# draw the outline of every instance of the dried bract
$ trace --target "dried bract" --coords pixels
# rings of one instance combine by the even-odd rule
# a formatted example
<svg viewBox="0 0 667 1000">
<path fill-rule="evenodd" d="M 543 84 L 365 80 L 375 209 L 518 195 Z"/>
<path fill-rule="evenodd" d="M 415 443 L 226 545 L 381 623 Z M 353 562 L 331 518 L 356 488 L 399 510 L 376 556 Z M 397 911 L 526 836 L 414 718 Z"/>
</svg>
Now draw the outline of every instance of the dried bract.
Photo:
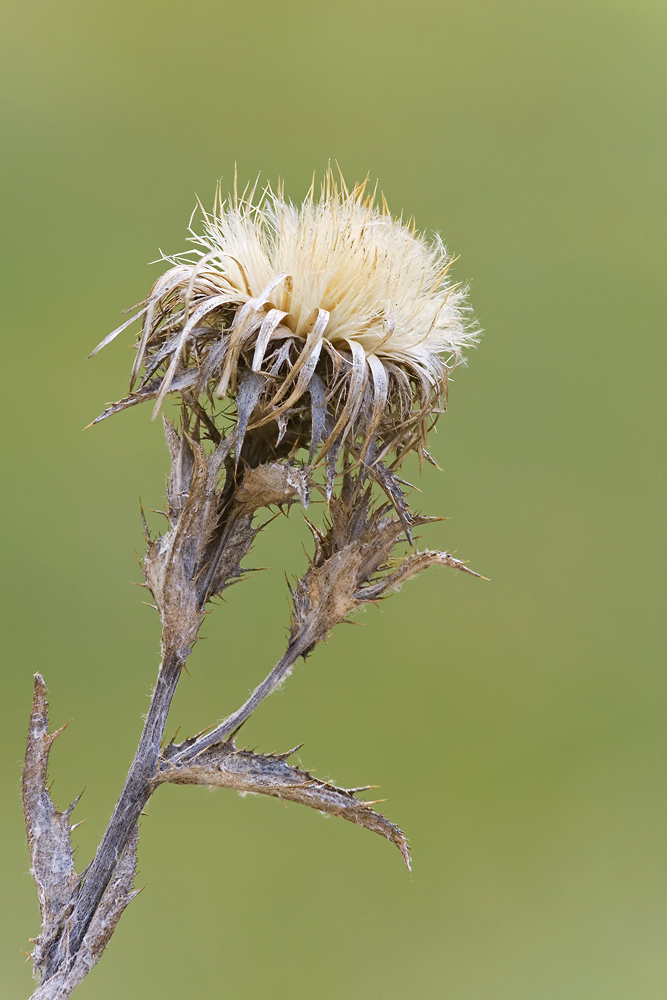
<svg viewBox="0 0 667 1000">
<path fill-rule="evenodd" d="M 99 419 L 144 400 L 153 400 L 156 414 L 168 392 L 200 400 L 215 422 L 222 411 L 218 400 L 236 400 L 249 375 L 254 376 L 254 398 L 237 445 L 240 452 L 247 429 L 277 458 L 303 447 L 313 456 L 355 447 L 363 459 L 391 454 L 400 461 L 412 448 L 422 452 L 428 431 L 446 403 L 448 375 L 476 334 L 469 324 L 465 290 L 451 283 L 449 271 L 453 261 L 438 237 L 431 241 L 389 213 L 384 197 L 378 205 L 364 182 L 350 190 L 328 170 L 317 198 L 313 188 L 298 207 L 268 186 L 255 201 L 255 188 L 224 202 L 218 194 L 212 215 L 203 211 L 201 232 L 190 229 L 193 250 L 164 259 L 171 263 L 133 318 L 143 318 L 128 396 L 108 408 Z M 100 348 L 129 326 L 131 319 L 103 341 Z"/>
<path fill-rule="evenodd" d="M 308 570 L 292 591 L 293 609 L 290 641 L 309 651 L 317 642 L 325 640 L 334 626 L 345 621 L 351 613 L 368 603 L 377 601 L 423 570 L 433 565 L 447 566 L 480 577 L 464 563 L 446 552 L 428 550 L 401 558 L 392 557 L 404 528 L 403 521 L 394 517 L 390 506 L 386 504 L 376 509 L 371 507 L 372 493 L 369 489 L 348 501 L 344 496 L 333 498 L 329 505 L 330 521 L 324 532 L 309 523 L 315 542 L 315 553 Z M 439 520 L 431 517 L 416 515 L 411 517 L 411 525 L 416 526 Z"/>
<path fill-rule="evenodd" d="M 170 529 L 152 540 L 145 525 L 147 549 L 143 564 L 145 581 L 155 600 L 163 624 L 163 643 L 184 662 L 197 636 L 207 603 L 243 575 L 241 560 L 247 555 L 259 529 L 252 521 L 258 508 L 290 504 L 296 498 L 306 501 L 308 485 L 304 471 L 286 462 L 259 465 L 236 477 L 234 462 L 229 458 L 237 432 L 222 439 L 209 455 L 200 441 L 201 427 L 198 420 L 188 427 L 188 413 L 184 406 L 181 434 L 165 419 L 164 425 L 172 461 L 172 472 L 168 482 L 166 514 Z M 222 469 L 227 473 L 220 482 Z"/>
</svg>

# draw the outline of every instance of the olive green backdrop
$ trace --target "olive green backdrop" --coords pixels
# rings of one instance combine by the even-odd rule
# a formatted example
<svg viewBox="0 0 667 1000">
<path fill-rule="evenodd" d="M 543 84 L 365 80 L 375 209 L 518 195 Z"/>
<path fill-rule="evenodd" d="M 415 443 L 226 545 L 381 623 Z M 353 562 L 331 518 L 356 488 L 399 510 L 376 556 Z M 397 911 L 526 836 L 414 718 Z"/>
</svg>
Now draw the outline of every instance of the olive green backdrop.
<svg viewBox="0 0 667 1000">
<path fill-rule="evenodd" d="M 487 334 L 456 380 L 432 450 L 444 471 L 426 470 L 419 505 L 453 519 L 429 530 L 427 543 L 455 550 L 492 582 L 433 570 L 332 638 L 246 726 L 244 740 L 267 751 L 303 742 L 302 764 L 345 784 L 379 783 L 388 813 L 410 836 L 415 858 L 412 880 L 391 845 L 359 828 L 274 801 L 180 787 L 161 789 L 142 824 L 139 883 L 148 887 L 126 912 L 106 956 L 76 995 L 83 1000 L 182 998 L 541 1000 L 658 1000 L 665 997 L 662 822 L 659 637 L 658 398 L 662 383 L 658 352 L 661 42 L 667 22 L 663 6 L 650 0 L 463 0 L 321 4 L 64 0 L 15 4 L 3 21 L 3 315 L 2 854 L 0 932 L 2 997 L 27 997 L 32 983 L 22 952 L 39 927 L 19 802 L 20 765 L 34 669 L 47 677 L 54 725 L 73 720 L 53 753 L 54 795 L 62 807 L 86 785 L 75 840 L 83 867 L 100 837 L 135 744 L 158 660 L 158 622 L 136 587 L 141 538 L 138 502 L 161 506 L 167 461 L 159 427 L 140 408 L 83 434 L 81 428 L 125 388 L 131 355 L 128 336 L 92 362 L 85 355 L 153 281 L 158 250 L 181 250 L 195 192 L 210 202 L 217 177 L 285 176 L 291 196 L 301 198 L 314 170 L 337 158 L 349 179 L 377 175 L 391 205 L 444 234 Z M 283 572 L 303 568 L 303 532 L 296 509 L 264 535 L 250 564 L 271 567 L 235 588 L 207 621 L 168 723 L 190 734 L 234 707 L 281 653 L 289 614 Z"/>
</svg>

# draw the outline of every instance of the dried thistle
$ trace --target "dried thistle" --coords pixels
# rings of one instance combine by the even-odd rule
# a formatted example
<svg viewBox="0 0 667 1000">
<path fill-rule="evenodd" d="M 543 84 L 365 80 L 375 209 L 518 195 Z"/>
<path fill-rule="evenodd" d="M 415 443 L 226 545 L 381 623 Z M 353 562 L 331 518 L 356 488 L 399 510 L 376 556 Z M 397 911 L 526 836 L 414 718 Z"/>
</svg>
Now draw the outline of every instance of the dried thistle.
<svg viewBox="0 0 667 1000">
<path fill-rule="evenodd" d="M 366 194 L 366 183 L 349 190 L 328 171 L 318 199 L 313 188 L 298 208 L 267 187 L 255 203 L 255 188 L 224 203 L 218 195 L 212 216 L 203 211 L 203 234 L 190 233 L 195 250 L 166 259 L 172 264 L 131 319 L 103 340 L 101 347 L 142 317 L 129 393 L 93 422 L 150 398 L 157 415 L 168 393 L 180 402 L 179 427 L 164 419 L 172 466 L 167 491 L 167 531 L 153 539 L 143 523 L 147 546 L 142 570 L 162 622 L 162 660 L 141 737 L 122 792 L 93 860 L 81 875 L 73 869 L 69 821 L 75 802 L 61 814 L 54 808 L 46 784 L 49 749 L 57 734 L 48 735 L 44 680 L 37 674 L 23 780 L 24 811 L 43 922 L 31 956 L 41 982 L 33 998 L 65 1000 L 100 958 L 123 911 L 132 899 L 139 819 L 147 801 L 161 784 L 201 784 L 256 792 L 301 803 L 359 824 L 393 841 L 410 867 L 407 841 L 401 830 L 356 795 L 372 786 L 343 790 L 286 762 L 290 754 L 259 754 L 237 747 L 234 735 L 264 699 L 284 681 L 294 665 L 363 604 L 378 601 L 427 566 L 444 565 L 478 576 L 450 553 L 429 550 L 396 557 L 396 546 L 404 539 L 412 544 L 412 528 L 439 520 L 411 512 L 397 469 L 410 450 L 424 457 L 427 434 L 445 405 L 449 373 L 476 334 L 466 323 L 465 291 L 449 282 L 451 261 L 438 238 L 430 243 Z M 192 649 L 209 602 L 247 571 L 241 565 L 262 525 L 256 521 L 259 510 L 308 503 L 313 489 L 324 495 L 327 513 L 320 526 L 309 520 L 315 549 L 304 574 L 292 589 L 292 619 L 286 652 L 242 706 L 214 726 L 180 744 L 163 744 L 168 711 L 184 664 Z"/>
<path fill-rule="evenodd" d="M 345 447 L 382 459 L 391 453 L 401 459 L 413 448 L 423 453 L 427 432 L 446 404 L 448 375 L 476 334 L 467 321 L 466 290 L 450 282 L 451 259 L 439 237 L 429 241 L 412 226 L 392 217 L 383 196 L 379 207 L 364 182 L 350 190 L 328 170 L 316 199 L 314 180 L 306 199 L 298 207 L 267 186 L 255 202 L 256 186 L 223 202 L 219 188 L 211 215 L 202 208 L 202 231 L 190 228 L 191 251 L 163 258 L 173 266 L 160 277 L 132 319 L 106 337 L 93 354 L 138 319 L 143 319 L 130 380 L 130 395 L 109 407 L 99 419 L 146 399 L 154 400 L 154 417 L 170 391 L 198 396 L 215 422 L 220 400 L 238 400 L 239 387 L 251 385 L 252 414 L 238 414 L 244 425 L 278 457 L 302 447 L 321 457 Z"/>
</svg>

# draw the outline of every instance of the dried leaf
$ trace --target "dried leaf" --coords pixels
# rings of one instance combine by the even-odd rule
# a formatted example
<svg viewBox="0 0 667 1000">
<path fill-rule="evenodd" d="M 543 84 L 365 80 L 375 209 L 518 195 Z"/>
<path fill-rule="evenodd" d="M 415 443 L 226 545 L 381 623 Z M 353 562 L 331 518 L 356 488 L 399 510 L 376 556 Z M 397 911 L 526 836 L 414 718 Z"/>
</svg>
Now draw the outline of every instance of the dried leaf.
<svg viewBox="0 0 667 1000">
<path fill-rule="evenodd" d="M 166 759 L 160 769 L 156 783 L 194 784 L 235 789 L 240 792 L 268 795 L 287 801 L 296 802 L 327 814 L 340 817 L 379 834 L 396 845 L 407 867 L 411 869 L 408 843 L 402 831 L 385 817 L 371 808 L 372 804 L 356 798 L 355 793 L 363 789 L 344 789 L 316 778 L 306 771 L 290 765 L 285 761 L 293 751 L 283 754 L 264 755 L 237 748 L 232 739 L 212 746 L 187 763 L 175 766 Z M 180 747 L 169 747 L 166 753 L 178 752 Z"/>
<path fill-rule="evenodd" d="M 386 575 L 374 584 L 363 587 L 356 596 L 361 600 L 369 601 L 375 600 L 400 587 L 403 583 L 423 570 L 432 566 L 445 566 L 456 569 L 481 579 L 488 580 L 487 578 L 469 568 L 464 561 L 457 559 L 447 552 L 435 550 L 426 550 L 421 553 L 417 552 L 405 558 L 394 572 Z"/>
<path fill-rule="evenodd" d="M 309 462 L 312 462 L 320 443 L 324 438 L 327 409 L 326 404 L 326 392 L 324 383 L 318 375 L 314 374 L 309 383 L 308 391 L 311 401 L 311 440 L 309 454 Z"/>
<path fill-rule="evenodd" d="M 269 463 L 264 465 L 249 469 L 245 473 L 243 480 L 235 495 L 235 507 L 239 514 L 243 514 L 254 511 L 260 508 L 291 503 L 296 496 L 305 507 L 308 500 L 308 475 L 297 466 L 284 463 Z"/>
<path fill-rule="evenodd" d="M 412 544 L 412 536 L 411 529 L 415 522 L 398 479 L 383 463 L 376 461 L 369 465 L 369 472 L 371 476 L 381 487 L 394 506 L 404 528 L 408 542 Z"/>
<path fill-rule="evenodd" d="M 253 513 L 261 507 L 291 503 L 297 496 L 305 506 L 308 500 L 308 477 L 299 467 L 282 463 L 269 463 L 235 473 L 228 454 L 238 441 L 238 428 L 220 441 L 212 454 L 207 454 L 199 440 L 198 423 L 180 434 L 165 420 L 164 426 L 172 461 L 172 469 L 168 484 L 168 506 L 169 530 L 155 539 L 148 538 L 143 567 L 146 584 L 154 596 L 169 642 L 177 637 L 181 654 L 185 657 L 196 637 L 207 602 L 244 574 L 240 562 L 246 556 L 259 529 L 253 525 Z M 227 479 L 220 486 L 219 475 L 223 463 L 227 463 Z M 234 488 L 235 474 L 240 483 Z"/>
<path fill-rule="evenodd" d="M 130 393 L 125 397 L 111 404 L 87 426 L 93 426 L 113 415 L 126 409 L 148 400 L 154 399 L 158 396 L 162 383 L 162 379 L 156 379 L 147 383 L 135 392 Z M 198 373 L 196 368 L 188 368 L 177 375 L 171 383 L 170 392 L 178 392 L 188 389 L 195 383 Z"/>
<path fill-rule="evenodd" d="M 238 444 L 236 450 L 236 462 L 238 463 L 250 417 L 259 400 L 266 382 L 265 377 L 249 371 L 242 379 L 236 396 Z"/>
<path fill-rule="evenodd" d="M 34 693 L 22 779 L 22 796 L 33 875 L 37 886 L 42 926 L 41 934 L 34 941 L 33 959 L 36 971 L 43 972 L 51 949 L 60 936 L 78 893 L 81 877 L 75 872 L 70 835 L 70 817 L 78 799 L 61 813 L 55 809 L 47 788 L 47 773 L 50 751 L 54 741 L 63 729 L 49 734 L 45 681 L 38 672 L 34 677 Z"/>
<path fill-rule="evenodd" d="M 186 435 L 180 436 L 173 425 L 163 416 L 163 425 L 171 457 L 171 471 L 167 485 L 168 513 L 170 524 L 174 526 L 181 514 L 190 489 L 194 467 L 194 454 Z"/>
<path fill-rule="evenodd" d="M 425 553 L 409 556 L 396 571 L 390 572 L 391 555 L 399 537 L 405 529 L 404 521 L 387 514 L 387 507 L 369 512 L 370 495 L 368 491 L 346 503 L 342 497 L 330 501 L 331 522 L 325 534 L 313 529 L 316 552 L 309 568 L 293 590 L 293 617 L 290 639 L 292 645 L 306 637 L 308 650 L 327 637 L 332 628 L 346 619 L 349 614 L 365 602 L 376 600 L 430 564 L 448 565 L 472 573 L 462 562 L 445 553 Z M 414 526 L 430 522 L 434 518 L 410 515 L 410 524 Z"/>
</svg>

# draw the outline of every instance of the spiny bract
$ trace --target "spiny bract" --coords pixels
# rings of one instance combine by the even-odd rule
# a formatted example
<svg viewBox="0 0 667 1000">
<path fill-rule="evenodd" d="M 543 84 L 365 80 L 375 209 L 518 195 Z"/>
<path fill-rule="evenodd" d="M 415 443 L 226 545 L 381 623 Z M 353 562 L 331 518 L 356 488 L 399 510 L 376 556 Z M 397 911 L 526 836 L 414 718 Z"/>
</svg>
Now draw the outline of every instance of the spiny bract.
<svg viewBox="0 0 667 1000">
<path fill-rule="evenodd" d="M 386 201 L 367 194 L 367 182 L 350 189 L 328 169 L 317 198 L 313 184 L 303 204 L 295 205 L 268 186 L 255 201 L 256 187 L 223 201 L 218 188 L 212 215 L 202 209 L 202 232 L 190 228 L 191 251 L 163 258 L 173 266 L 160 277 L 136 314 L 101 342 L 94 354 L 135 320 L 144 317 L 131 376 L 130 395 L 107 409 L 97 420 L 143 400 L 155 399 L 155 415 L 168 392 L 177 393 L 215 426 L 217 401 L 226 398 L 236 401 L 240 452 L 245 434 L 254 430 L 274 454 L 295 452 L 300 446 L 333 462 L 342 444 L 354 456 L 370 463 L 391 454 L 396 465 L 413 448 L 423 454 L 427 433 L 446 403 L 448 374 L 477 335 L 468 322 L 467 291 L 449 281 L 450 258 L 440 238 L 427 238 L 389 213 Z"/>
</svg>

